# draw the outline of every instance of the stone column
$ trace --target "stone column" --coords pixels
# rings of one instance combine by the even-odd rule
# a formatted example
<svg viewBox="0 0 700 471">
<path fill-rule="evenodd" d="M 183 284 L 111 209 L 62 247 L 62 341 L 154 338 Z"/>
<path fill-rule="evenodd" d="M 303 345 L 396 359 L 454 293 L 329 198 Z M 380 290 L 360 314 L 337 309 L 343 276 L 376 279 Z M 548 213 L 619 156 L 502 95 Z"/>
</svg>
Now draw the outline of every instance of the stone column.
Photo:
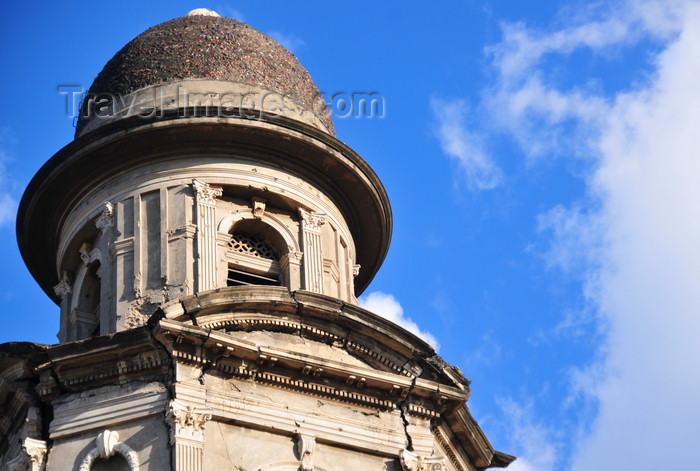
<svg viewBox="0 0 700 471">
<path fill-rule="evenodd" d="M 47 445 L 45 441 L 30 438 L 26 438 L 22 443 L 22 448 L 18 456 L 6 463 L 9 471 L 44 471 L 47 449 Z"/>
<path fill-rule="evenodd" d="M 106 254 L 100 260 L 101 264 L 98 275 L 100 278 L 100 312 L 97 313 L 100 324 L 100 335 L 115 332 L 116 324 L 116 318 L 112 318 L 111 313 L 116 312 L 114 304 L 115 284 L 113 280 L 114 272 L 114 268 L 112 265 L 113 258 L 106 256 L 114 240 L 113 230 L 114 224 L 114 207 L 110 202 L 106 202 L 100 217 L 95 222 L 96 227 L 101 230 L 102 234 L 100 245 L 100 252 Z"/>
<path fill-rule="evenodd" d="M 227 286 L 228 270 L 229 270 L 227 256 L 229 242 L 231 241 L 231 234 L 217 231 L 216 239 L 218 252 L 217 263 L 217 274 L 218 286 Z"/>
<path fill-rule="evenodd" d="M 175 466 L 173 471 L 202 471 L 204 467 L 203 459 L 204 433 L 205 423 L 212 418 L 212 411 L 207 407 L 199 405 L 194 405 L 179 399 L 170 401 L 166 414 L 166 421 L 170 426 L 170 440 Z"/>
<path fill-rule="evenodd" d="M 212 186 L 197 180 L 193 180 L 193 186 L 195 195 L 196 209 L 197 239 L 197 280 L 196 291 L 199 292 L 217 288 L 217 252 L 216 205 L 215 198 L 222 195 L 222 188 Z"/>
<path fill-rule="evenodd" d="M 301 267 L 303 256 L 303 252 L 290 251 L 290 252 L 282 256 L 279 261 L 281 272 L 285 274 L 287 278 L 287 285 L 290 291 L 295 291 L 301 288 Z"/>
<path fill-rule="evenodd" d="M 123 330 L 127 318 L 127 314 L 130 304 L 135 300 L 137 289 L 140 289 L 140 274 L 137 281 L 137 275 L 138 271 L 135 266 L 136 259 L 135 246 L 136 248 L 134 228 L 137 226 L 135 196 L 130 196 L 116 203 L 113 219 L 115 239 L 109 247 L 111 262 L 113 269 L 114 311 L 115 316 L 112 328 L 116 331 Z"/>
<path fill-rule="evenodd" d="M 74 277 L 72 273 L 65 270 L 60 281 L 53 289 L 56 295 L 60 297 L 61 301 L 60 306 L 60 325 L 58 337 L 60 342 L 64 342 L 68 341 L 68 320 L 70 313 L 70 307 L 72 302 L 71 295 L 73 287 L 73 281 Z"/>
<path fill-rule="evenodd" d="M 302 208 L 298 209 L 302 224 L 302 231 L 304 279 L 304 289 L 321 294 L 323 293 L 323 265 L 321 239 L 321 227 L 326 221 L 325 215 L 321 215 L 311 211 L 307 211 Z"/>
</svg>

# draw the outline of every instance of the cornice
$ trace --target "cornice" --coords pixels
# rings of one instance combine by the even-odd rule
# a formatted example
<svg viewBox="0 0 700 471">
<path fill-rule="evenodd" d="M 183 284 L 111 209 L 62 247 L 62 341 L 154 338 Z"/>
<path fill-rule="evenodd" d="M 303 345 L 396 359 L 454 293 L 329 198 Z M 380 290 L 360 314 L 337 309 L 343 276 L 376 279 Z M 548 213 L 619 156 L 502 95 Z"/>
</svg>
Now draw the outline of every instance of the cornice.
<svg viewBox="0 0 700 471">
<path fill-rule="evenodd" d="M 54 397 L 61 392 L 79 391 L 111 384 L 120 384 L 144 377 L 153 378 L 166 378 L 171 366 L 170 355 L 152 338 L 148 329 L 144 327 L 106 336 L 97 337 L 82 341 L 61 344 L 47 348 L 48 361 L 35 369 L 40 376 L 40 381 L 37 390 L 41 398 L 46 400 Z"/>
<path fill-rule="evenodd" d="M 427 418 L 437 417 L 449 404 L 462 404 L 468 399 L 468 394 L 457 388 L 433 381 L 353 365 L 285 349 L 259 346 L 251 342 L 238 339 L 224 332 L 215 331 L 162 318 L 154 328 L 154 336 L 172 349 L 172 355 L 175 361 L 196 366 L 206 367 L 208 371 L 224 376 L 237 376 L 285 389 L 289 389 L 384 410 L 397 408 L 405 402 L 408 413 Z"/>
<path fill-rule="evenodd" d="M 184 324 L 222 331 L 248 331 L 261 330 L 291 333 L 320 342 L 341 347 L 351 354 L 380 369 L 403 375 L 410 378 L 416 376 L 458 388 L 469 394 L 468 381 L 460 373 L 437 356 L 432 348 L 422 340 L 406 330 L 367 310 L 331 297 L 301 290 L 290 293 L 283 287 L 250 286 L 221 288 L 188 296 L 164 305 L 156 316 L 178 321 Z"/>
<path fill-rule="evenodd" d="M 54 417 L 51 422 L 49 431 L 51 439 L 57 439 L 73 435 L 106 428 L 118 423 L 122 423 L 142 419 L 149 416 L 162 415 L 166 407 L 169 395 L 165 387 L 161 383 L 133 382 L 125 387 L 119 387 L 119 393 L 115 394 L 109 390 L 110 386 L 103 387 L 103 392 L 96 390 L 97 394 L 89 396 L 67 395 L 54 403 Z"/>
<path fill-rule="evenodd" d="M 452 433 L 457 439 L 458 443 L 463 446 L 471 461 L 477 469 L 483 469 L 495 467 L 506 467 L 517 458 L 495 450 L 476 421 L 471 414 L 465 403 L 464 405 L 451 411 L 447 411 L 443 416 Z"/>
</svg>

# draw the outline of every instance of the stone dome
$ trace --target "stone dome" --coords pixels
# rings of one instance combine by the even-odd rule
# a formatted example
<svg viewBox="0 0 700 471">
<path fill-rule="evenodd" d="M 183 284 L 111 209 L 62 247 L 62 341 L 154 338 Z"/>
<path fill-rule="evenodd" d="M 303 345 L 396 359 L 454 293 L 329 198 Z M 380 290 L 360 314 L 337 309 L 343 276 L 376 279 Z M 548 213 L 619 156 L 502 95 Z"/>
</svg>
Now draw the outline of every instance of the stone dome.
<svg viewBox="0 0 700 471">
<path fill-rule="evenodd" d="M 162 23 L 147 30 L 128 43 L 109 61 L 95 79 L 88 92 L 87 98 L 105 94 L 121 97 L 149 87 L 194 80 L 203 80 L 244 84 L 278 94 L 311 113 L 331 135 L 335 134 L 331 117 L 318 89 L 310 75 L 293 54 L 272 38 L 242 22 L 222 17 L 210 10 L 198 9 L 185 16 Z M 77 124 L 76 137 L 94 126 L 87 126 L 91 116 L 81 113 Z"/>
</svg>

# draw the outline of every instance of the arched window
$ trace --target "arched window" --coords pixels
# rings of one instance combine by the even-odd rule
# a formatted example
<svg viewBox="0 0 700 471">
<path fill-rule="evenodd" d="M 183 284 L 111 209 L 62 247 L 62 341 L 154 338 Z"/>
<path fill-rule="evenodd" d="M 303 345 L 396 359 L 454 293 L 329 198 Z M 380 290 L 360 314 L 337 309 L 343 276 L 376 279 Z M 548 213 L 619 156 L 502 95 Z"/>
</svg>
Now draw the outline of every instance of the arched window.
<svg viewBox="0 0 700 471">
<path fill-rule="evenodd" d="M 101 299 L 100 300 L 101 282 L 98 273 L 100 266 L 100 261 L 96 260 L 82 268 L 77 281 L 78 287 L 71 316 L 75 327 L 75 340 L 83 339 L 100 334 L 100 325 L 99 318 Z"/>
<path fill-rule="evenodd" d="M 279 260 L 279 249 L 274 248 L 279 245 L 282 237 L 265 224 L 257 220 L 243 220 L 234 225 L 228 245 L 226 255 L 228 266 L 227 286 L 257 285 L 279 285 L 283 284 Z"/>
<path fill-rule="evenodd" d="M 119 441 L 119 434 L 114 431 L 105 430 L 96 437 L 95 442 L 95 446 L 83 459 L 79 467 L 79 471 L 139 471 L 139 462 L 137 454 L 126 444 Z"/>
<path fill-rule="evenodd" d="M 117 454 L 105 459 L 96 459 L 91 466 L 90 471 L 130 471 L 131 469 L 127 461 L 123 456 Z"/>
</svg>

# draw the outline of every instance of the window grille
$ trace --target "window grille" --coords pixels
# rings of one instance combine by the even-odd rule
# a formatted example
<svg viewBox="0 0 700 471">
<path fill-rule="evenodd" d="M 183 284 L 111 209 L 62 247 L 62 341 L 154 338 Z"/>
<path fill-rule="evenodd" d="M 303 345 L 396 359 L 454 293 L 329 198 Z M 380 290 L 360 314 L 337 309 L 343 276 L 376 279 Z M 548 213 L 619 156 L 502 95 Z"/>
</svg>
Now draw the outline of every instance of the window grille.
<svg viewBox="0 0 700 471">
<path fill-rule="evenodd" d="M 249 254 L 260 258 L 272 260 L 277 260 L 276 254 L 270 246 L 265 242 L 262 239 L 244 234 L 233 234 L 228 244 L 230 249 L 235 252 Z"/>
<path fill-rule="evenodd" d="M 278 259 L 274 250 L 262 238 L 241 233 L 232 234 L 228 246 L 227 258 L 229 263 L 227 286 L 266 285 L 280 285 L 280 273 Z"/>
</svg>

